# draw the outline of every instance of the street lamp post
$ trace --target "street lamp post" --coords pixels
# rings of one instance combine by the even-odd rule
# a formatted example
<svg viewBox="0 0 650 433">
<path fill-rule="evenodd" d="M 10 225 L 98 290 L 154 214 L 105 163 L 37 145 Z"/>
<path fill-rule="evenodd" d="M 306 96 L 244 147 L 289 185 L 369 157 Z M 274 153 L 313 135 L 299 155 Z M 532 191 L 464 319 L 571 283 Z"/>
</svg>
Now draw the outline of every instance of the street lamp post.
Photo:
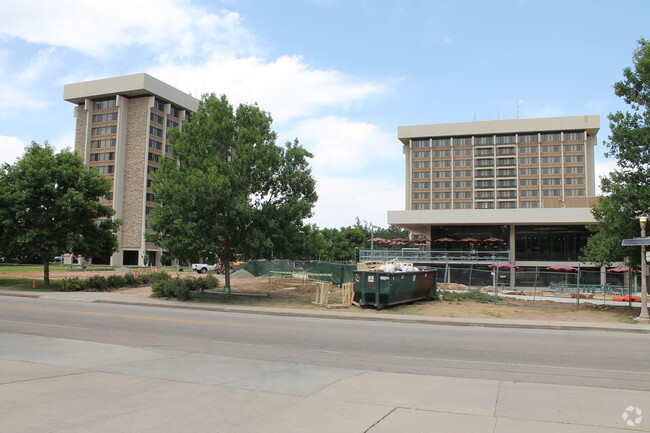
<svg viewBox="0 0 650 433">
<path fill-rule="evenodd" d="M 641 287 L 642 291 L 641 304 L 641 310 L 639 318 L 639 324 L 650 324 L 650 316 L 648 311 L 647 300 L 648 291 L 647 286 L 647 281 L 646 270 L 647 266 L 646 259 L 646 246 L 641 244 Z M 646 230 L 648 215 L 644 215 L 639 218 L 641 230 L 641 237 L 646 238 Z"/>
</svg>

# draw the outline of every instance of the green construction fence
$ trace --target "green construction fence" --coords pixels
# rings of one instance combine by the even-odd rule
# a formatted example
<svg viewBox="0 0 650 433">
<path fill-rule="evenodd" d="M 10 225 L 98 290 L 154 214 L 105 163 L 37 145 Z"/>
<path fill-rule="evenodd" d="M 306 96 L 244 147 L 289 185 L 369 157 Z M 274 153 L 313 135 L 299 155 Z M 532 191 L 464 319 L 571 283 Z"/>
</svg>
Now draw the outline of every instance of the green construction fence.
<svg viewBox="0 0 650 433">
<path fill-rule="evenodd" d="M 354 282 L 353 272 L 357 269 L 355 265 L 351 265 L 331 263 L 311 262 L 304 262 L 304 270 L 310 279 L 317 280 L 326 281 L 339 286 L 345 283 Z M 261 260 L 249 262 L 244 268 L 254 276 L 279 276 L 290 273 L 301 274 L 303 270 L 295 268 L 294 262 L 287 260 Z"/>
</svg>

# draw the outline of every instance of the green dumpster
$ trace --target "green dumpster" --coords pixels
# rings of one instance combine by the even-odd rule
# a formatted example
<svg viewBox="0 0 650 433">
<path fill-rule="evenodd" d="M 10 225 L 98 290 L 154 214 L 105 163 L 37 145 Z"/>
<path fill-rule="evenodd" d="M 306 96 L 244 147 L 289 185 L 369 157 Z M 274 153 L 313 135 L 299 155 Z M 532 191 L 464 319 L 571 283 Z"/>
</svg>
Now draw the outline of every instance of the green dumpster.
<svg viewBox="0 0 650 433">
<path fill-rule="evenodd" d="M 387 273 L 383 272 L 359 271 L 354 271 L 354 299 L 363 307 L 374 307 L 378 309 L 421 300 L 433 300 L 436 296 L 436 269 L 429 269 L 420 271 Z"/>
</svg>

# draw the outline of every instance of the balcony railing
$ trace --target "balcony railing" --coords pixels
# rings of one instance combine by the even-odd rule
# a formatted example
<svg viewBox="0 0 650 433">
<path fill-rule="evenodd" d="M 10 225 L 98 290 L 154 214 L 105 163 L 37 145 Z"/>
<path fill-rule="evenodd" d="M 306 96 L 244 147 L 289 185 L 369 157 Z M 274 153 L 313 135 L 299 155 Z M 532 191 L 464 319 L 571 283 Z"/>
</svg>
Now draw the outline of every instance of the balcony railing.
<svg viewBox="0 0 650 433">
<path fill-rule="evenodd" d="M 379 250 L 363 249 L 359 250 L 359 261 L 388 261 L 396 258 L 403 262 L 421 264 L 467 263 L 482 264 L 489 264 L 499 262 L 510 262 L 510 253 L 508 250 L 496 251 L 416 251 L 410 248 L 406 248 L 401 250 Z"/>
</svg>

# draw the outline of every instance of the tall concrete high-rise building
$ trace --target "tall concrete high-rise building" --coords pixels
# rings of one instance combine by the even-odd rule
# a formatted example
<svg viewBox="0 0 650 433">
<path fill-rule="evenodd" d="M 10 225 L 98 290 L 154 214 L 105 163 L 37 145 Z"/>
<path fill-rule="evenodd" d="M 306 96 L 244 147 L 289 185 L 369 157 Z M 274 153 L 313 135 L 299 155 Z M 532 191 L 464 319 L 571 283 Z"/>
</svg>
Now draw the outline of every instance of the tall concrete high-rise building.
<svg viewBox="0 0 650 433">
<path fill-rule="evenodd" d="M 113 182 L 110 194 L 102 198 L 102 203 L 114 207 L 116 215 L 123 223 L 118 233 L 119 249 L 112 257 L 92 258 L 93 262 L 103 262 L 115 265 L 144 265 L 146 255 L 149 263 L 159 265 L 162 251 L 159 247 L 144 240 L 147 229 L 147 215 L 154 205 L 151 187 L 151 173 L 160 168 L 160 158 L 171 158 L 169 145 L 167 141 L 167 128 L 181 126 L 198 107 L 199 100 L 147 74 L 137 74 L 64 85 L 64 99 L 76 105 L 73 110 L 76 120 L 75 149 L 89 167 L 110 178 Z"/>
<path fill-rule="evenodd" d="M 451 263 L 462 267 L 470 265 L 486 266 L 497 261 L 507 261 L 527 270 L 559 264 L 578 266 L 579 255 L 589 236 L 586 225 L 596 224 L 589 207 L 595 202 L 596 183 L 594 164 L 594 152 L 601 119 L 596 115 L 580 116 L 404 126 L 398 127 L 398 138 L 402 144 L 405 157 L 405 210 L 387 212 L 389 224 L 405 228 L 420 236 L 431 238 L 430 253 L 418 255 L 429 264 L 438 265 Z M 435 241 L 446 238 L 455 240 L 448 243 Z"/>
</svg>

